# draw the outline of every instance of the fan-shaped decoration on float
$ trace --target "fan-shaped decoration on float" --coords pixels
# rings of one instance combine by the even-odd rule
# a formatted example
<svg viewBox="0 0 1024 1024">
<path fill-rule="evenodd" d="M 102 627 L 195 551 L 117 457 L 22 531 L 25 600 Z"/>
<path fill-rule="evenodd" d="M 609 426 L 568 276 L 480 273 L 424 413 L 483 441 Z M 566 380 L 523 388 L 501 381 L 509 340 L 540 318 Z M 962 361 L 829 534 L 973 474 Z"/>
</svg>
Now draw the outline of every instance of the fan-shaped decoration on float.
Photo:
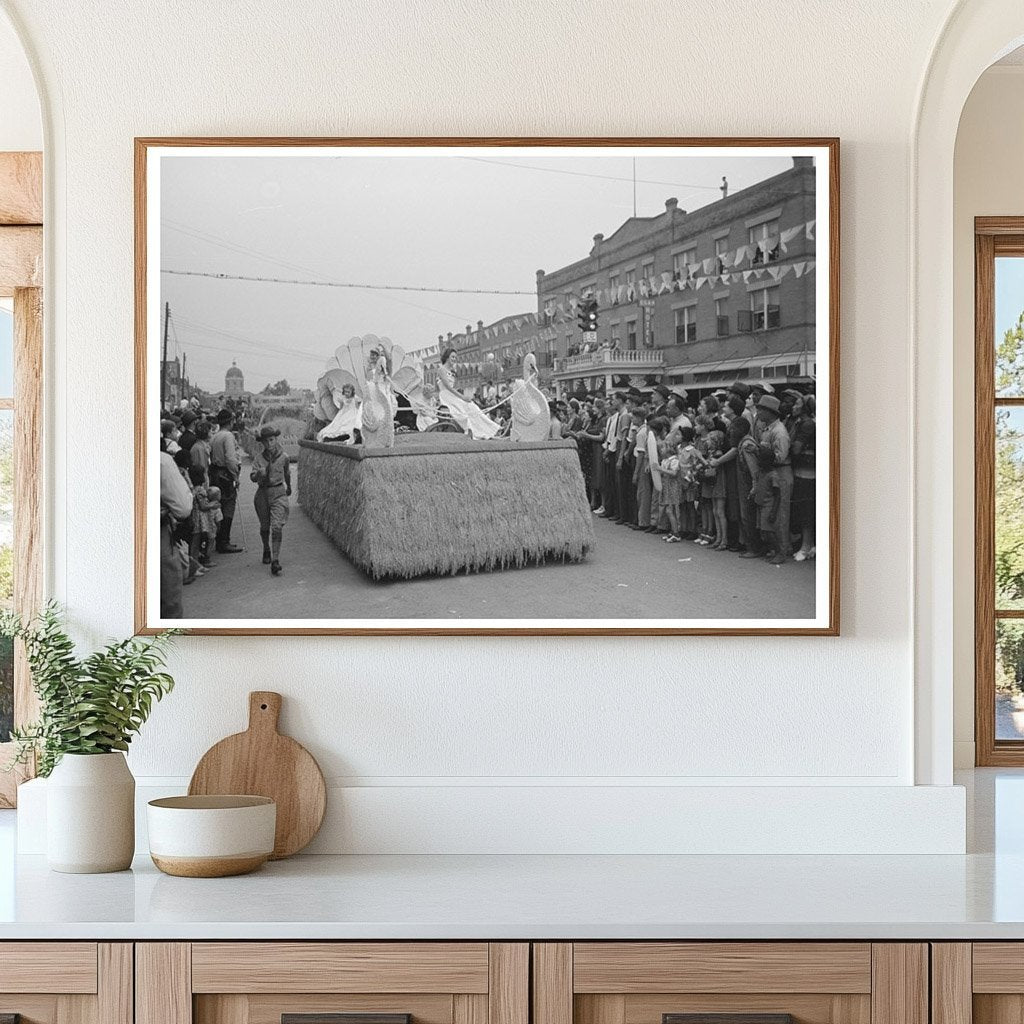
<svg viewBox="0 0 1024 1024">
<path fill-rule="evenodd" d="M 404 396 L 417 416 L 418 429 L 424 430 L 437 421 L 436 410 L 424 390 L 421 364 L 418 359 L 385 337 L 369 334 L 351 339 L 334 351 L 317 383 L 316 412 L 321 420 L 332 421 L 341 411 L 340 396 L 344 384 L 351 384 L 361 405 L 363 440 L 369 446 L 389 446 L 393 441 L 393 420 L 398 407 L 395 392 Z"/>
<path fill-rule="evenodd" d="M 550 427 L 550 413 L 548 404 L 543 394 L 537 386 L 538 373 L 536 361 L 533 353 L 528 353 L 523 360 L 523 378 L 516 382 L 510 403 L 511 407 L 511 425 L 510 436 L 515 441 L 542 441 L 548 438 Z"/>
</svg>

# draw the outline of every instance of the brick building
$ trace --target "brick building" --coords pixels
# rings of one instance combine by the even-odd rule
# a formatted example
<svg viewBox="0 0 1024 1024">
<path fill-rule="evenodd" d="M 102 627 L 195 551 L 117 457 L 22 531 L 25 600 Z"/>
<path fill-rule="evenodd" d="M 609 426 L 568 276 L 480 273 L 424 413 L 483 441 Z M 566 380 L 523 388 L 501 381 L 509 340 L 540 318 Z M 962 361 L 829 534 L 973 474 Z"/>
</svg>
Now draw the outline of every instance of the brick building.
<svg viewBox="0 0 1024 1024">
<path fill-rule="evenodd" d="M 551 273 L 537 273 L 538 313 L 555 335 L 547 350 L 554 359 L 553 378 L 560 392 L 663 382 L 681 384 L 697 394 L 737 379 L 760 379 L 776 384 L 807 381 L 815 375 L 815 171 L 812 157 L 794 157 L 792 168 L 688 214 L 669 198 L 661 215 L 629 218 L 608 238 L 597 234 L 588 257 Z M 599 311 L 599 330 L 585 338 L 576 323 L 576 304 L 582 296 L 597 296 Z"/>
<path fill-rule="evenodd" d="M 484 384 L 508 382 L 521 376 L 522 359 L 530 351 L 536 356 L 542 383 L 550 379 L 556 354 L 557 332 L 553 327 L 542 323 L 536 312 L 530 311 L 510 315 L 486 325 L 480 320 L 475 327 L 468 325 L 463 333 L 439 335 L 437 343 L 417 353 L 422 358 L 425 380 L 431 384 L 436 377 L 436 367 L 443 352 L 452 347 L 457 353 L 456 379 L 460 389 L 469 395 Z"/>
</svg>

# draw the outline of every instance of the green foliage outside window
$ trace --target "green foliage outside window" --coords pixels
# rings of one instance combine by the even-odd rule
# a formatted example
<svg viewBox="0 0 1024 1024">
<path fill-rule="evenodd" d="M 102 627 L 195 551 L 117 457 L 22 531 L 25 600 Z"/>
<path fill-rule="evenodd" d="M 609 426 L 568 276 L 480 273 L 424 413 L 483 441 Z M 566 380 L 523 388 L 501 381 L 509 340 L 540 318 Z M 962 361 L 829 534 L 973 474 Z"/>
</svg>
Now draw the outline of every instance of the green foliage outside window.
<svg viewBox="0 0 1024 1024">
<path fill-rule="evenodd" d="M 996 608 L 1009 609 L 1024 606 L 1024 409 L 1001 408 L 996 411 L 995 433 L 996 437 L 995 466 Z M 1024 394 L 1024 312 L 1015 326 L 1007 331 L 996 352 L 996 395 Z"/>
<path fill-rule="evenodd" d="M 1024 409 L 1003 407 L 996 410 L 995 439 L 995 608 L 1004 610 L 1024 608 Z M 1024 692 L 1024 626 L 1017 620 L 996 620 L 996 682 L 998 690 Z M 1000 397 L 1024 397 L 1024 312 L 1014 326 L 1007 330 L 996 348 L 995 369 L 996 395 Z"/>
</svg>

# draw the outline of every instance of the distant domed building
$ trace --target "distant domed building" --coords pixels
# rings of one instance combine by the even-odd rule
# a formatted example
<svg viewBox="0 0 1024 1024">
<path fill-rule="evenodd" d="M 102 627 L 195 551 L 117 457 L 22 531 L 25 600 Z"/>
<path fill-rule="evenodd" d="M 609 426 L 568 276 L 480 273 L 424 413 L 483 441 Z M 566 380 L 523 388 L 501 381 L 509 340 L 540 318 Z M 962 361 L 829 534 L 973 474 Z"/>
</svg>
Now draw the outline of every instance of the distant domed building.
<svg viewBox="0 0 1024 1024">
<path fill-rule="evenodd" d="M 244 375 L 233 360 L 232 366 L 226 371 L 225 380 L 225 395 L 228 397 L 241 397 L 244 393 Z"/>
</svg>

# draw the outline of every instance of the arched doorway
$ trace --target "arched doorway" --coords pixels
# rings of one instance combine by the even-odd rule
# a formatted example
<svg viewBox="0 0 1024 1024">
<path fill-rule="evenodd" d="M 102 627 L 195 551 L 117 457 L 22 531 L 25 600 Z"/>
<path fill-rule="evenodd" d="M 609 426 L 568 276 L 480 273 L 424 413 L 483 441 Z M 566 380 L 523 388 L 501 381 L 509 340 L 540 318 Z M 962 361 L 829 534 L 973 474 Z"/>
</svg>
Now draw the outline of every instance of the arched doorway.
<svg viewBox="0 0 1024 1024">
<path fill-rule="evenodd" d="M 946 21 L 924 75 L 911 143 L 911 254 L 915 262 L 911 302 L 915 372 L 914 411 L 917 435 L 914 466 L 915 536 L 915 608 L 916 782 L 923 784 L 950 784 L 954 759 L 954 688 L 959 698 L 964 680 L 955 677 L 955 653 L 960 656 L 966 627 L 957 591 L 971 582 L 963 579 L 965 538 L 956 514 L 964 512 L 954 483 L 965 467 L 953 463 L 957 437 L 953 420 L 956 356 L 954 332 L 954 157 L 957 131 L 963 109 L 977 80 L 992 63 L 1024 42 L 1024 10 L 1018 0 L 962 0 Z"/>
</svg>

